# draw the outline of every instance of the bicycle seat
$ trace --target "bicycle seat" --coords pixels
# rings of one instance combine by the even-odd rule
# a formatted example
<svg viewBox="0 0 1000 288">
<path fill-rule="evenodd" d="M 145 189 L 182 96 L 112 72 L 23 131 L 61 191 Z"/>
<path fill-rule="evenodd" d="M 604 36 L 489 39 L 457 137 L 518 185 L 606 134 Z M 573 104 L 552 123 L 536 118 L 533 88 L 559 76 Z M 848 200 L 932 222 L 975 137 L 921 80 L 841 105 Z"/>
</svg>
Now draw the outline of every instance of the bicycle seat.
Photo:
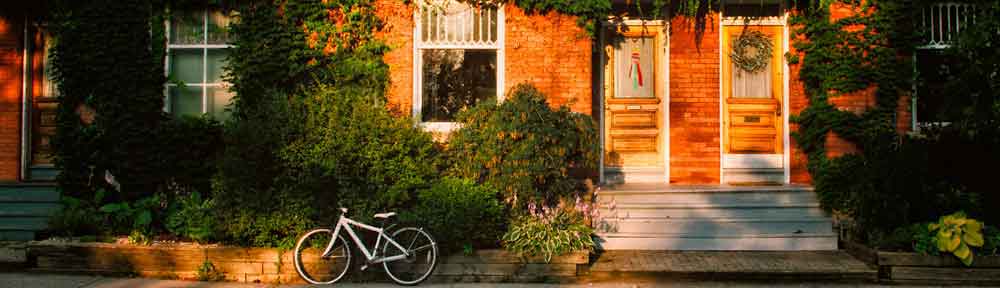
<svg viewBox="0 0 1000 288">
<path fill-rule="evenodd" d="M 374 215 L 374 218 L 381 219 L 386 219 L 394 216 L 397 214 L 394 212 L 388 212 L 386 213 L 379 213 Z"/>
</svg>

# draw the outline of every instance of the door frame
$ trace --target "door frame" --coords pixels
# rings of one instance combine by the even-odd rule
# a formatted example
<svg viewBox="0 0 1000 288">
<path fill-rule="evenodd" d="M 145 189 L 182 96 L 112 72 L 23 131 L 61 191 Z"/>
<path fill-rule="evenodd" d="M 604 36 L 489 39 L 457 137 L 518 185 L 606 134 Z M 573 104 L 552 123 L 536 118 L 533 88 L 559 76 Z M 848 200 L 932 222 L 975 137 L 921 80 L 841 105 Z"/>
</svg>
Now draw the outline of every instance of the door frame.
<svg viewBox="0 0 1000 288">
<path fill-rule="evenodd" d="M 614 77 L 614 75 L 606 75 L 605 68 L 608 63 L 605 56 L 614 57 L 614 55 L 606 55 L 605 47 L 608 42 L 605 30 L 616 25 L 638 26 L 645 25 L 660 27 L 663 41 L 659 47 L 660 61 L 657 72 L 662 74 L 663 95 L 660 100 L 661 118 L 661 149 L 663 149 L 663 162 L 664 174 L 663 183 L 670 183 L 670 70 L 670 45 L 671 41 L 670 22 L 662 20 L 649 20 L 627 19 L 619 22 L 604 21 L 600 22 L 597 47 L 595 47 L 598 53 L 598 65 L 596 69 L 599 81 L 596 93 L 598 97 L 596 115 L 599 129 L 600 155 L 598 166 L 599 183 L 605 183 L 605 170 L 606 140 L 605 133 L 608 128 L 605 120 L 605 105 L 606 77 Z"/>
<path fill-rule="evenodd" d="M 767 17 L 759 19 L 746 19 L 731 17 L 727 17 L 720 12 L 720 20 L 718 25 L 719 65 L 718 75 L 719 91 L 719 153 L 719 174 L 720 184 L 726 183 L 725 174 L 726 151 L 724 145 L 725 124 L 723 115 L 725 98 L 723 74 L 723 67 L 725 52 L 722 48 L 725 30 L 726 26 L 781 26 L 782 41 L 780 53 L 784 54 L 789 51 L 789 29 L 787 24 L 788 12 L 784 12 L 780 17 Z M 777 155 L 782 155 L 783 183 L 790 184 L 790 153 L 789 108 L 789 95 L 790 89 L 789 64 L 787 58 L 781 56 L 782 62 L 782 108 L 781 122 L 782 128 L 782 153 Z"/>
</svg>

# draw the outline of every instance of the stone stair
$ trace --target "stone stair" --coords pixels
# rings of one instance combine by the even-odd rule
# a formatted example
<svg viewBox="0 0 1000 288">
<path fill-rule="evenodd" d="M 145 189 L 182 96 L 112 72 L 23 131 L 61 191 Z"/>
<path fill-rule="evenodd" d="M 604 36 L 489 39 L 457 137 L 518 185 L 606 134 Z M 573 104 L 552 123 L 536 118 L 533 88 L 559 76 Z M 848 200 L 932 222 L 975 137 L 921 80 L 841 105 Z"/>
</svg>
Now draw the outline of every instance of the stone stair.
<svg viewBox="0 0 1000 288">
<path fill-rule="evenodd" d="M 5 183 L 0 185 L 0 241 L 27 241 L 34 240 L 36 233 L 48 227 L 49 218 L 61 209 L 60 195 L 54 183 Z"/>
<path fill-rule="evenodd" d="M 837 250 L 837 235 L 833 229 L 832 221 L 820 207 L 811 187 L 802 186 L 670 186 L 663 184 L 625 184 L 601 188 L 597 197 L 599 215 L 595 220 L 598 244 L 603 250 L 750 250 L 775 251 Z"/>
</svg>

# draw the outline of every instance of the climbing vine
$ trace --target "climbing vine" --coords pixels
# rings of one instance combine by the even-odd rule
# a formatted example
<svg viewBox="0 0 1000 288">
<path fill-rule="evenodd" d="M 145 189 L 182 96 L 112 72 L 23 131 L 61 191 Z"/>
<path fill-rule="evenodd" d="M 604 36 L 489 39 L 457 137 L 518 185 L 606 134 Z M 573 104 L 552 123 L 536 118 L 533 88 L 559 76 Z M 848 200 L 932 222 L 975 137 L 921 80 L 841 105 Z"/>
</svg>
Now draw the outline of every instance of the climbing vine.
<svg viewBox="0 0 1000 288">
<path fill-rule="evenodd" d="M 793 30 L 794 47 L 800 54 L 787 55 L 791 63 L 800 65 L 799 76 L 809 100 L 808 106 L 792 119 L 799 129 L 791 135 L 808 156 L 808 168 L 823 206 L 851 217 L 858 224 L 861 240 L 874 241 L 886 232 L 909 223 L 929 220 L 950 209 L 969 209 L 976 205 L 966 194 L 962 185 L 934 171 L 932 150 L 936 140 L 908 136 L 896 130 L 901 106 L 900 97 L 911 93 L 914 76 L 912 58 L 921 36 L 918 24 L 924 7 L 933 1 L 861 1 L 800 1 L 790 20 Z M 869 93 L 874 96 L 875 105 L 861 112 L 843 109 L 832 104 L 842 97 L 863 97 Z M 832 136 L 837 136 L 856 146 L 859 152 L 831 158 L 827 152 L 827 141 Z M 837 15 L 833 9 L 854 11 L 849 15 Z"/>
</svg>

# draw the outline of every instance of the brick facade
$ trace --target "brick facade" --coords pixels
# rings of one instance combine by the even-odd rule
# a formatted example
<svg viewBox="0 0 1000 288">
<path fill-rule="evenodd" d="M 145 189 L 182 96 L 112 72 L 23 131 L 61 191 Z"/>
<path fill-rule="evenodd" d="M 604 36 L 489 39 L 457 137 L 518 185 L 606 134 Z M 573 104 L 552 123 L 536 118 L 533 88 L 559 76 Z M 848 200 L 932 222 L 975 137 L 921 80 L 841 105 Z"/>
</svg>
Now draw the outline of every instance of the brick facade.
<svg viewBox="0 0 1000 288">
<path fill-rule="evenodd" d="M 567 105 L 574 111 L 592 115 L 592 93 L 591 40 L 576 23 L 576 17 L 554 13 L 542 14 L 528 14 L 513 5 L 508 5 L 504 9 L 506 19 L 504 27 L 505 39 L 504 60 L 505 70 L 504 89 L 508 90 L 517 84 L 531 83 L 547 96 L 552 106 Z M 379 3 L 378 12 L 387 25 L 380 34 L 393 49 L 383 57 L 390 67 L 390 87 L 387 95 L 390 106 L 404 115 L 412 114 L 413 96 L 413 54 L 414 6 L 397 1 L 383 0 Z"/>
<path fill-rule="evenodd" d="M 18 180 L 20 145 L 22 76 L 23 64 L 22 45 L 23 25 L 19 17 L 8 15 L 0 15 L 0 182 L 12 182 Z"/>
<path fill-rule="evenodd" d="M 720 180 L 721 159 L 720 142 L 720 51 L 718 26 L 707 25 L 700 43 L 696 42 L 694 23 L 684 18 L 676 18 L 671 23 L 670 50 L 670 77 L 669 81 L 670 117 L 670 182 L 680 184 L 718 184 Z M 718 16 L 708 22 L 718 24 Z"/>
</svg>

